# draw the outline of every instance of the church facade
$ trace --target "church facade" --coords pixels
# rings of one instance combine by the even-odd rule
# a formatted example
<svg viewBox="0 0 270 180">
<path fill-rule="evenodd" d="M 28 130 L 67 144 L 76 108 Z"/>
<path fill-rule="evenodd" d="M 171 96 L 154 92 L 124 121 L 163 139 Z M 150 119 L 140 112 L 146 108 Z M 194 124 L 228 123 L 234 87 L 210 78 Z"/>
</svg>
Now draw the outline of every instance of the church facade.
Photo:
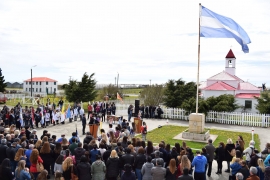
<svg viewBox="0 0 270 180">
<path fill-rule="evenodd" d="M 212 96 L 216 97 L 223 94 L 230 94 L 236 97 L 237 103 L 237 104 L 242 107 L 238 109 L 235 111 L 255 113 L 259 112 L 256 109 L 257 101 L 254 97 L 259 97 L 261 89 L 252 84 L 248 82 L 243 81 L 243 80 L 236 76 L 236 58 L 233 53 L 231 49 L 225 58 L 225 70 L 209 78 L 204 82 L 201 82 L 200 86 L 201 94 L 202 98 L 207 98 Z"/>
</svg>

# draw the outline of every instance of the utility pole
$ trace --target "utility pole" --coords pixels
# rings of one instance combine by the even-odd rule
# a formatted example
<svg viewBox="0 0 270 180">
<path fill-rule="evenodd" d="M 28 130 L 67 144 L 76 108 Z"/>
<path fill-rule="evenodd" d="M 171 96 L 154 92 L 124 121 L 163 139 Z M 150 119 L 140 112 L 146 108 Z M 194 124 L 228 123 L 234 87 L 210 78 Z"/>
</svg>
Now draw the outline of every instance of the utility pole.
<svg viewBox="0 0 270 180">
<path fill-rule="evenodd" d="M 151 85 L 151 78 L 150 80 L 150 87 Z"/>
<path fill-rule="evenodd" d="M 117 74 L 118 72 L 117 81 L 117 89 L 118 87 L 119 75 L 118 71 Z"/>
</svg>

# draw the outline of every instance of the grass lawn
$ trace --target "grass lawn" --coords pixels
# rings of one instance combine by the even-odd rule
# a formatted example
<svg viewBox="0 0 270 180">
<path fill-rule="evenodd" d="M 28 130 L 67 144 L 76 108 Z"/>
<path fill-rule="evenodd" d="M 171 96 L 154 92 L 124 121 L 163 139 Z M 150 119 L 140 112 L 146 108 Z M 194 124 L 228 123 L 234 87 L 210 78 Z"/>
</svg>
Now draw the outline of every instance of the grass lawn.
<svg viewBox="0 0 270 180">
<path fill-rule="evenodd" d="M 183 131 L 187 129 L 187 127 L 179 126 L 174 126 L 170 125 L 168 126 L 163 126 L 162 128 L 158 128 L 148 132 L 147 136 L 147 140 L 151 140 L 154 143 L 158 143 L 162 140 L 164 140 L 166 144 L 169 143 L 172 147 L 177 141 L 181 146 L 182 140 L 176 140 L 172 138 L 174 137 Z M 215 129 L 208 129 L 210 130 L 210 134 L 218 135 L 218 136 L 214 143 L 213 143 L 215 147 L 219 145 L 217 144 L 222 141 L 226 144 L 228 138 L 230 138 L 235 142 L 236 142 L 238 135 L 242 135 L 246 143 L 245 142 L 245 147 L 248 147 L 249 142 L 252 138 L 250 133 L 239 132 L 227 131 Z M 200 149 L 205 146 L 205 143 L 201 143 L 189 141 L 185 141 L 187 142 L 187 146 L 191 147 L 193 149 Z M 260 141 L 258 135 L 259 134 L 254 134 L 254 139 L 256 143 L 255 148 L 260 150 Z"/>
</svg>

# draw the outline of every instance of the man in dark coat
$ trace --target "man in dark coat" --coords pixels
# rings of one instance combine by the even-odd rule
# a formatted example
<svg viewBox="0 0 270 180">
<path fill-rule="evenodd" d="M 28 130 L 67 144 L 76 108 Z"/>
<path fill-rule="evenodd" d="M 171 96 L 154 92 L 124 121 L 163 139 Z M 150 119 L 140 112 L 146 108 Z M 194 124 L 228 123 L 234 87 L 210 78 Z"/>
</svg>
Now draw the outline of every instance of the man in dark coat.
<svg viewBox="0 0 270 180">
<path fill-rule="evenodd" d="M 85 135 L 86 119 L 85 114 L 83 114 L 82 121 L 82 134 Z"/>
<path fill-rule="evenodd" d="M 211 175 L 212 167 L 212 163 L 214 158 L 215 148 L 212 143 L 212 139 L 209 139 L 208 141 L 208 145 L 205 146 L 206 150 L 209 155 L 209 161 L 208 163 L 209 165 L 207 174 L 209 178 Z"/>
<path fill-rule="evenodd" d="M 2 139 L 1 141 L 0 148 L 0 162 L 2 162 L 6 157 L 7 159 L 6 150 L 8 147 L 6 144 L 7 140 L 6 142 L 6 139 Z"/>
<path fill-rule="evenodd" d="M 133 155 L 131 154 L 129 153 L 131 153 L 131 149 L 127 148 L 126 150 L 126 154 L 121 157 L 120 160 L 120 165 L 123 170 L 124 170 L 124 165 L 126 164 L 130 164 L 132 168 L 135 160 L 135 159 Z"/>
<path fill-rule="evenodd" d="M 183 171 L 183 175 L 179 176 L 177 180 L 194 180 L 192 176 L 193 175 L 189 175 L 189 172 L 188 168 L 184 168 Z"/>
<path fill-rule="evenodd" d="M 85 149 L 82 148 L 82 143 L 80 142 L 79 141 L 78 146 L 74 151 L 74 154 L 77 165 L 80 161 L 81 157 L 81 156 L 85 154 Z"/>
</svg>

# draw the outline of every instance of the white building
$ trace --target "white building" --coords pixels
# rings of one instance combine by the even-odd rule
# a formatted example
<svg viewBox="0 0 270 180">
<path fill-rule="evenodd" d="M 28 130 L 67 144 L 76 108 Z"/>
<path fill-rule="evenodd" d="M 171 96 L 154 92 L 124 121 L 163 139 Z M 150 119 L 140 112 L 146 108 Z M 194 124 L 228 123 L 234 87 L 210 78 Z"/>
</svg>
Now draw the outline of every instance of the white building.
<svg viewBox="0 0 270 180">
<path fill-rule="evenodd" d="M 241 79 L 235 75 L 236 67 L 236 59 L 232 51 L 233 50 L 230 50 L 227 55 L 225 59 L 225 71 L 223 71 L 209 78 L 208 78 L 206 82 L 202 82 L 200 86 L 201 92 L 202 97 L 207 98 L 212 96 L 216 97 L 223 94 L 230 94 L 235 96 L 238 105 L 244 107 L 236 111 L 243 111 L 244 108 L 246 112 L 250 112 L 254 113 L 258 112 L 256 109 L 257 100 L 253 97 L 259 97 L 260 95 L 260 89 L 254 85 L 248 82 L 245 82 Z"/>
<path fill-rule="evenodd" d="M 32 80 L 32 92 L 33 94 L 44 93 L 49 94 L 53 94 L 53 93 L 58 91 L 57 86 L 57 81 L 46 77 L 33 77 Z M 28 79 L 23 82 L 23 86 L 24 92 L 32 93 L 31 92 L 31 79 L 32 78 Z"/>
</svg>

